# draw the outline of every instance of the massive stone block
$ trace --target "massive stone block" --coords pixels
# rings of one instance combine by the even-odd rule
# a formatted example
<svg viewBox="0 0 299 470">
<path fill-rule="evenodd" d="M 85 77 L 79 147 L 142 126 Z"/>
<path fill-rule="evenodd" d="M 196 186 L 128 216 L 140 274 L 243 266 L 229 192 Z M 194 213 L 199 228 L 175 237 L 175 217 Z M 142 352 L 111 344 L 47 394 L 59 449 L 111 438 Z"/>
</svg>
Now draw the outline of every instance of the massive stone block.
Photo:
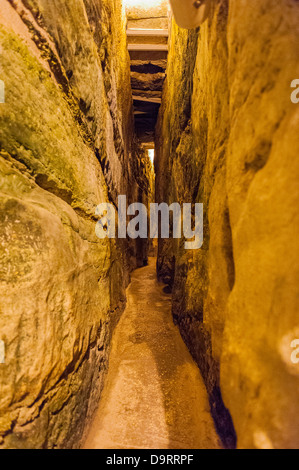
<svg viewBox="0 0 299 470">
<path fill-rule="evenodd" d="M 204 202 L 204 244 L 201 250 L 187 253 L 178 242 L 160 240 L 157 268 L 159 277 L 173 287 L 173 314 L 189 347 L 203 374 L 210 397 L 211 410 L 224 443 L 229 447 L 251 448 L 282 447 L 299 447 L 297 430 L 298 424 L 298 366 L 291 363 L 291 341 L 298 336 L 298 232 L 298 128 L 299 106 L 291 103 L 291 81 L 298 76 L 298 23 L 299 11 L 297 2 L 258 1 L 212 0 L 209 18 L 197 31 L 182 31 L 173 23 L 167 76 L 157 130 L 156 190 L 159 201 Z"/>
<path fill-rule="evenodd" d="M 129 199 L 147 201 L 147 160 L 133 138 L 133 126 L 129 58 L 126 47 L 125 18 L 120 0 L 76 0 L 69 2 L 58 0 L 0 0 L 1 77 L 6 87 L 6 103 L 0 105 L 0 195 L 1 203 L 0 257 L 0 339 L 5 343 L 5 364 L 0 365 L 1 396 L 0 401 L 0 446 L 7 448 L 63 448 L 78 447 L 85 427 L 98 403 L 107 366 L 111 332 L 125 304 L 125 290 L 131 269 L 145 260 L 147 247 L 123 240 L 122 245 L 114 240 L 99 240 L 95 234 L 95 207 L 105 200 L 117 204 L 117 194 L 126 194 Z"/>
</svg>

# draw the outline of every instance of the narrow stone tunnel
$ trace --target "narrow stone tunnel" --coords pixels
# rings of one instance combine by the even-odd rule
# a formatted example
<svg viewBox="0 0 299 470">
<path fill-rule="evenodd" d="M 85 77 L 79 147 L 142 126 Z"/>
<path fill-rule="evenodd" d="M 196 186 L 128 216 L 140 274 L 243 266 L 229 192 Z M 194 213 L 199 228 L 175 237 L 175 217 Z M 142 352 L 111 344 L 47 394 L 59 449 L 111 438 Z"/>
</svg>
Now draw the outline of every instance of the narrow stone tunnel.
<svg viewBox="0 0 299 470">
<path fill-rule="evenodd" d="M 234 0 L 184 1 L 166 0 L 0 0 L 0 449 L 298 449 L 299 331 L 298 311 L 299 103 L 299 5 L 295 0 L 238 1 Z M 152 222 L 152 210 L 158 206 L 160 210 L 158 229 Z M 167 208 L 168 235 L 164 236 L 163 206 Z M 188 231 L 184 218 L 188 206 L 190 211 Z M 175 208 L 184 208 L 178 223 Z M 203 238 L 195 245 L 199 226 Z"/>
</svg>

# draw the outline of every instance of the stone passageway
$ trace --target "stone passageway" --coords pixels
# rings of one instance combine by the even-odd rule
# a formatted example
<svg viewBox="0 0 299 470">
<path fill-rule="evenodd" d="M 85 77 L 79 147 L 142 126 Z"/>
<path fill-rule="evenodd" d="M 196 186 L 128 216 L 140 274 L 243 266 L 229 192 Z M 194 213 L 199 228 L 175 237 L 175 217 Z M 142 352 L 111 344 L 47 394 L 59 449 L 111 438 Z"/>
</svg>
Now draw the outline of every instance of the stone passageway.
<svg viewBox="0 0 299 470">
<path fill-rule="evenodd" d="M 299 1 L 293 0 L 75 0 L 0 0 L 0 449 L 156 449 L 238 448 L 243 449 L 299 448 L 299 322 L 298 318 L 299 292 L 299 132 Z M 203 228 L 203 244 L 192 249 L 185 244 L 189 236 L 182 216 L 182 236 L 177 239 L 177 208 L 188 204 L 191 209 L 190 226 Z M 151 204 L 160 204 L 160 239 L 152 239 Z M 196 216 L 196 203 L 203 206 L 203 224 Z"/>
<path fill-rule="evenodd" d="M 171 296 L 163 292 L 163 285 L 157 282 L 155 259 L 150 257 L 149 265 L 134 272 L 131 283 L 127 290 L 127 307 L 114 333 L 108 375 L 99 408 L 85 444 L 85 448 L 121 449 L 134 448 L 188 449 L 205 448 L 220 448 L 219 442 L 210 413 L 207 393 L 198 369 L 192 359 L 171 317 Z"/>
</svg>

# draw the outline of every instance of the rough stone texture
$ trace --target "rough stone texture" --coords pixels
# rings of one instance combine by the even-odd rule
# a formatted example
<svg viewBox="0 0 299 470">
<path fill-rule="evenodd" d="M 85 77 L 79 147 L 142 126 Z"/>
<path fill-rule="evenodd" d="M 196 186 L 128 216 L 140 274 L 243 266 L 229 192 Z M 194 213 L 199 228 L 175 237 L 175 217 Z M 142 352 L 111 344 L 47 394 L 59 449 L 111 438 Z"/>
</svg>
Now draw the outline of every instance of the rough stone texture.
<svg viewBox="0 0 299 470">
<path fill-rule="evenodd" d="M 156 189 L 158 201 L 204 202 L 204 245 L 199 251 L 184 251 L 182 245 L 172 241 L 160 241 L 157 267 L 160 278 L 173 287 L 173 315 L 189 348 L 200 367 L 210 396 L 211 410 L 225 445 L 232 448 L 235 444 L 234 428 L 239 448 L 298 448 L 298 405 L 299 367 L 291 363 L 291 341 L 298 336 L 298 203 L 299 107 L 290 102 L 291 81 L 298 76 L 299 14 L 298 2 L 269 0 L 265 1 L 211 0 L 211 11 L 208 19 L 198 31 L 183 31 L 173 24 L 164 96 L 159 118 L 156 154 Z"/>
<path fill-rule="evenodd" d="M 145 90 L 156 91 L 160 91 L 163 85 L 164 77 L 165 79 L 165 74 L 163 73 L 147 74 L 143 74 L 135 72 L 132 72 L 131 77 L 131 84 L 133 89 Z"/>
<path fill-rule="evenodd" d="M 0 446 L 6 448 L 69 448 L 78 446 L 85 426 L 97 406 L 107 365 L 111 332 L 125 304 L 125 289 L 128 283 L 130 269 L 143 264 L 147 256 L 147 244 L 99 240 L 95 235 L 95 208 L 100 202 L 110 201 L 117 205 L 117 194 L 126 194 L 129 200 L 147 202 L 149 161 L 145 153 L 134 140 L 129 58 L 126 47 L 125 19 L 120 0 L 73 0 L 69 2 L 61 0 L 0 0 L 1 78 L 6 84 L 6 103 L 0 105 L 0 225 L 0 339 L 5 342 L 6 360 L 0 367 Z"/>
<path fill-rule="evenodd" d="M 144 61 L 132 60 L 131 63 L 131 68 L 132 72 L 135 72 L 149 74 L 163 73 L 164 74 L 167 64 L 167 60 L 165 60 L 161 59 L 161 60 Z"/>
</svg>

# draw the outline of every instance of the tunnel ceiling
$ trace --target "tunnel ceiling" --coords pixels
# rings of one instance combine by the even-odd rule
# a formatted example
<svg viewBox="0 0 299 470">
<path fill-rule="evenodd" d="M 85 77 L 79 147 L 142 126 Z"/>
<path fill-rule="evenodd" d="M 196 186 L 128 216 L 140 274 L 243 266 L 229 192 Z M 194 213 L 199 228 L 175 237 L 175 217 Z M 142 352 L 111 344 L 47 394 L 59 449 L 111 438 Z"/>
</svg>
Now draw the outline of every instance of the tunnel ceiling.
<svg viewBox="0 0 299 470">
<path fill-rule="evenodd" d="M 127 28 L 128 46 L 131 62 L 131 80 L 134 108 L 135 127 L 137 135 L 146 148 L 154 148 L 154 135 L 158 112 L 161 102 L 163 82 L 165 78 L 168 50 L 168 0 L 151 0 L 147 1 L 137 0 L 127 0 L 126 4 L 127 18 Z"/>
</svg>

